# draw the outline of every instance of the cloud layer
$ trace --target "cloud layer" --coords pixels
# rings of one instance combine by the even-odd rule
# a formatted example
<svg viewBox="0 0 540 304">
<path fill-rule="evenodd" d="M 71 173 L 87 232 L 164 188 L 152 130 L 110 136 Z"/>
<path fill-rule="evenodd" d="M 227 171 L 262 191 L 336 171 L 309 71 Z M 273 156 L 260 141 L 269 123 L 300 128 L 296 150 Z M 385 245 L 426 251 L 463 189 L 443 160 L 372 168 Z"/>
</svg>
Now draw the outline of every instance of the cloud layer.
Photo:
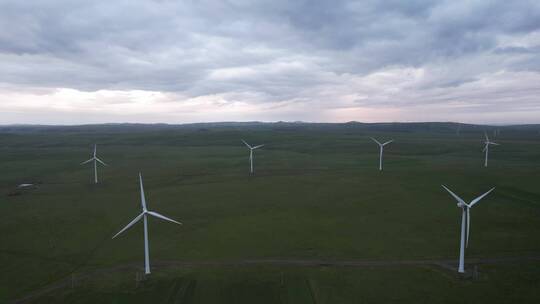
<svg viewBox="0 0 540 304">
<path fill-rule="evenodd" d="M 483 123 L 521 123 L 540 122 L 540 1 L 256 1 L 240 0 L 218 1 L 19 1 L 3 0 L 0 6 L 0 82 L 0 123 L 19 123 L 182 122 L 231 120 L 386 121 L 450 120 Z"/>
</svg>

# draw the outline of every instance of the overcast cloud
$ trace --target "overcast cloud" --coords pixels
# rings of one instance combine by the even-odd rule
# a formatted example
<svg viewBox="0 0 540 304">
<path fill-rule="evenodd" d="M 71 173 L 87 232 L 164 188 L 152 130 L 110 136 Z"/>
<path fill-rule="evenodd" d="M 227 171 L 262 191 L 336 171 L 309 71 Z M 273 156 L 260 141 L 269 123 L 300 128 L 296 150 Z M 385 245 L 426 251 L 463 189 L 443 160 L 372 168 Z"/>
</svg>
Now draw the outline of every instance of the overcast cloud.
<svg viewBox="0 0 540 304">
<path fill-rule="evenodd" d="M 479 123 L 540 123 L 540 1 L 423 1 L 253 1 L 247 0 L 203 1 L 22 1 L 0 0 L 0 124 L 17 123 L 71 124 L 113 122 L 158 122 L 179 123 L 205 121 L 287 120 L 322 121 L 457 121 Z"/>
</svg>

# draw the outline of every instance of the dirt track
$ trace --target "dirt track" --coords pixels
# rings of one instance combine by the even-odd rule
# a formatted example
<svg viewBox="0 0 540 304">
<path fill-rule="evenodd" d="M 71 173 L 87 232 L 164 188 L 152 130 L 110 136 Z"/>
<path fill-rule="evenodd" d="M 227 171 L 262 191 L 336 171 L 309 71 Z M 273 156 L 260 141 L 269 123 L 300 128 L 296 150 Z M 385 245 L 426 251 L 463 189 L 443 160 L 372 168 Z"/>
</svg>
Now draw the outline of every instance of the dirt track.
<svg viewBox="0 0 540 304">
<path fill-rule="evenodd" d="M 212 266 L 235 267 L 258 266 L 281 266 L 304 267 L 357 267 L 357 268 L 409 266 L 436 266 L 451 270 L 456 270 L 457 262 L 455 259 L 429 259 L 407 260 L 336 260 L 314 259 L 299 259 L 278 258 L 274 259 L 255 259 L 233 260 L 197 261 L 156 261 L 152 263 L 152 267 L 157 269 L 167 267 L 191 267 Z M 467 265 L 491 264 L 517 263 L 540 261 L 540 255 L 531 255 L 533 256 L 510 257 L 480 258 L 469 258 L 465 261 Z M 72 277 L 68 277 L 51 284 L 45 286 L 17 300 L 12 303 L 24 303 L 58 289 L 70 286 Z M 142 269 L 142 265 L 139 263 L 135 264 L 130 264 L 108 268 L 97 269 L 83 274 L 76 275 L 77 279 L 89 278 L 96 275 L 109 272 L 118 272 L 132 270 Z"/>
</svg>

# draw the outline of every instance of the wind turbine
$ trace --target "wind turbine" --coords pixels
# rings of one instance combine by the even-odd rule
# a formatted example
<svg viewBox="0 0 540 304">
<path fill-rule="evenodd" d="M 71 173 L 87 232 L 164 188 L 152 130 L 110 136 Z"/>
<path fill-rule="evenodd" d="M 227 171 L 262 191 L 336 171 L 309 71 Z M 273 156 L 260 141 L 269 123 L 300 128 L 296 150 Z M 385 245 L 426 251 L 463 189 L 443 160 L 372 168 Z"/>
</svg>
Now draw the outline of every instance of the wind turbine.
<svg viewBox="0 0 540 304">
<path fill-rule="evenodd" d="M 495 189 L 494 187 L 485 193 L 481 195 L 473 200 L 468 204 L 462 199 L 445 186 L 443 184 L 442 187 L 447 191 L 458 201 L 457 206 L 462 209 L 461 235 L 460 248 L 460 253 L 458 269 L 458 273 L 464 273 L 464 260 L 465 248 L 468 248 L 468 244 L 470 228 L 470 209 L 483 198 Z"/>
<path fill-rule="evenodd" d="M 132 226 L 140 220 L 143 219 L 144 227 L 144 235 L 145 257 L 145 274 L 150 274 L 149 250 L 148 231 L 147 217 L 149 215 L 171 222 L 182 225 L 182 223 L 171 219 L 153 211 L 149 211 L 147 208 L 146 203 L 143 186 L 142 176 L 139 172 L 140 189 L 141 201 L 142 213 L 137 216 L 127 225 L 111 238 L 113 239 Z"/>
<path fill-rule="evenodd" d="M 98 183 L 97 170 L 97 161 L 105 166 L 107 166 L 107 164 L 105 163 L 96 156 L 97 152 L 97 145 L 94 145 L 93 157 L 81 163 L 80 165 L 83 165 L 92 161 L 94 161 L 94 179 L 96 184 Z"/>
<path fill-rule="evenodd" d="M 483 152 L 485 152 L 485 158 L 484 167 L 487 167 L 488 165 L 488 159 L 489 149 L 489 145 L 499 145 L 498 143 L 492 142 L 489 139 L 487 133 L 484 133 L 486 141 L 485 142 L 485 148 L 484 146 Z"/>
<path fill-rule="evenodd" d="M 394 141 L 395 140 L 391 140 L 384 143 L 381 143 L 374 138 L 373 137 L 369 137 L 380 146 L 380 153 L 379 170 L 382 171 L 383 169 L 383 154 L 384 146 Z"/>
<path fill-rule="evenodd" d="M 254 150 L 264 146 L 264 144 L 263 144 L 256 146 L 253 147 L 248 144 L 247 142 L 242 139 L 242 141 L 250 150 L 250 157 L 249 155 L 250 163 L 250 173 L 253 174 L 253 152 Z"/>
</svg>

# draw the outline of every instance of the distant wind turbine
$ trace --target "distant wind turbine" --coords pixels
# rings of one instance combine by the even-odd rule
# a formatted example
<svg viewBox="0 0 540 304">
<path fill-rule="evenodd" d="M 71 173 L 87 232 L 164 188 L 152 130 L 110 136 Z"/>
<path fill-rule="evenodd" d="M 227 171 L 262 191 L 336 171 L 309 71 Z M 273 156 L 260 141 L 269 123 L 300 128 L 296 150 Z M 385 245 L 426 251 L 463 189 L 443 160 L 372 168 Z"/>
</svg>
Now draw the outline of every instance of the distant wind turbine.
<svg viewBox="0 0 540 304">
<path fill-rule="evenodd" d="M 83 165 L 88 163 L 92 161 L 94 162 L 94 180 L 96 184 L 98 183 L 97 170 L 97 161 L 105 166 L 107 166 L 107 164 L 105 163 L 97 157 L 97 145 L 94 145 L 93 157 L 81 163 L 80 165 Z"/>
<path fill-rule="evenodd" d="M 464 260 L 465 248 L 468 248 L 468 244 L 470 228 L 470 209 L 483 198 L 495 189 L 495 187 L 478 197 L 473 200 L 468 204 L 462 199 L 445 186 L 443 184 L 442 187 L 452 195 L 457 201 L 457 206 L 462 209 L 461 235 L 460 248 L 460 253 L 458 269 L 458 273 L 464 273 Z"/>
<path fill-rule="evenodd" d="M 489 139 L 487 133 L 484 133 L 486 141 L 485 142 L 485 146 L 483 150 L 484 153 L 485 151 L 485 158 L 484 167 L 486 167 L 488 166 L 488 162 L 489 146 L 492 145 L 499 145 L 498 143 L 492 142 Z"/>
<path fill-rule="evenodd" d="M 242 141 L 250 150 L 250 157 L 249 155 L 250 163 L 250 173 L 252 174 L 254 173 L 253 166 L 253 152 L 254 150 L 264 146 L 264 144 L 263 144 L 256 146 L 253 147 L 248 144 L 247 142 L 242 139 Z"/>
<path fill-rule="evenodd" d="M 382 171 L 383 169 L 383 154 L 384 146 L 394 141 L 395 140 L 391 140 L 384 143 L 381 143 L 374 138 L 372 137 L 370 137 L 373 141 L 379 145 L 380 149 L 380 153 L 379 170 Z"/>
<path fill-rule="evenodd" d="M 113 239 L 132 226 L 140 220 L 143 219 L 144 227 L 144 235 L 145 257 L 145 274 L 150 274 L 149 249 L 148 231 L 147 216 L 150 215 L 158 218 L 164 220 L 178 224 L 183 224 L 179 222 L 153 211 L 149 211 L 147 208 L 143 186 L 142 176 L 139 172 L 140 189 L 141 201 L 142 213 L 136 217 L 127 225 L 115 235 L 112 237 Z"/>
</svg>

